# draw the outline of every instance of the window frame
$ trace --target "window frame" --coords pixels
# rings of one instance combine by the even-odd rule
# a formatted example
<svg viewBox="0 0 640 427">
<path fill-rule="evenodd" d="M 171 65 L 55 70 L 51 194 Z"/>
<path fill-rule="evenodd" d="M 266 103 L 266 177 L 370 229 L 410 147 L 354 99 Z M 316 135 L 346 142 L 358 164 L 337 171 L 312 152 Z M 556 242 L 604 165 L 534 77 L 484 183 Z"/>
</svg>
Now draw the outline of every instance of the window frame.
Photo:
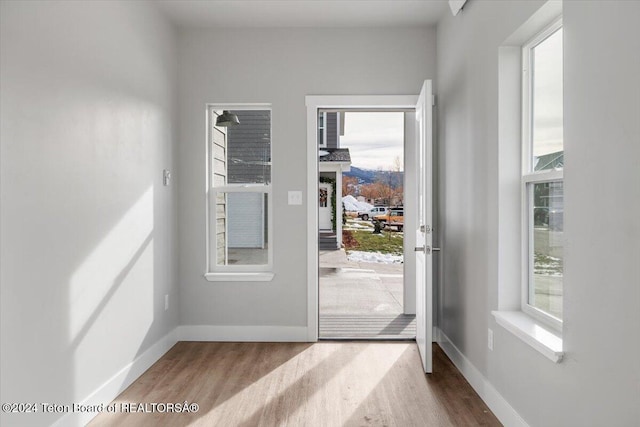
<svg viewBox="0 0 640 427">
<path fill-rule="evenodd" d="M 273 268 L 273 214 L 272 175 L 268 184 L 254 183 L 236 183 L 217 186 L 212 182 L 213 166 L 213 136 L 211 132 L 214 126 L 214 111 L 227 110 L 262 110 L 270 112 L 269 138 L 271 142 L 269 156 L 272 160 L 273 147 L 272 143 L 273 125 L 271 104 L 263 103 L 252 104 L 248 103 L 236 104 L 224 103 L 226 104 L 206 104 L 206 223 L 206 265 L 205 278 L 210 281 L 270 281 L 274 276 L 271 272 Z M 217 234 L 210 235 L 211 224 L 216 222 L 216 210 L 211 207 L 215 203 L 218 193 L 228 194 L 233 193 L 261 193 L 267 196 L 267 206 L 266 210 L 267 220 L 267 264 L 239 265 L 219 265 L 212 261 L 211 255 L 217 253 Z M 226 225 L 228 231 L 228 222 Z"/>
<path fill-rule="evenodd" d="M 327 112 L 319 111 L 318 118 L 318 135 L 322 130 L 322 141 L 319 141 L 319 143 L 318 147 L 321 148 L 327 148 Z M 322 116 L 322 126 L 320 123 L 320 116 Z"/>
<path fill-rule="evenodd" d="M 528 41 L 522 45 L 522 98 L 521 102 L 522 112 L 522 133 L 521 142 L 522 152 L 521 183 L 520 187 L 521 199 L 522 272 L 521 289 L 521 310 L 538 321 L 558 331 L 562 331 L 563 320 L 556 317 L 530 304 L 529 299 L 534 288 L 533 272 L 534 216 L 533 189 L 536 184 L 555 182 L 564 182 L 563 169 L 554 169 L 539 171 L 534 171 L 533 156 L 533 84 L 532 55 L 533 49 L 539 45 L 562 28 L 562 17 L 559 17 Z"/>
</svg>

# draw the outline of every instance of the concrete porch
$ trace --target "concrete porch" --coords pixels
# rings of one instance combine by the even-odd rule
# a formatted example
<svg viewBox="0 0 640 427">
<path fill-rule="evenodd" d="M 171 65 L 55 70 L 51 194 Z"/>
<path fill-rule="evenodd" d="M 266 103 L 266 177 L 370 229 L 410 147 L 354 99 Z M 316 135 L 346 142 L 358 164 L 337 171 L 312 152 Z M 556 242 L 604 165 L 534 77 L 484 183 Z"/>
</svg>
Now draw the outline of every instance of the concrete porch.
<svg viewBox="0 0 640 427">
<path fill-rule="evenodd" d="M 402 264 L 387 264 L 356 262 L 349 261 L 344 249 L 329 251 L 320 251 L 319 274 L 319 338 L 324 339 L 366 339 L 403 340 L 415 338 L 415 315 L 403 315 L 403 268 Z"/>
</svg>

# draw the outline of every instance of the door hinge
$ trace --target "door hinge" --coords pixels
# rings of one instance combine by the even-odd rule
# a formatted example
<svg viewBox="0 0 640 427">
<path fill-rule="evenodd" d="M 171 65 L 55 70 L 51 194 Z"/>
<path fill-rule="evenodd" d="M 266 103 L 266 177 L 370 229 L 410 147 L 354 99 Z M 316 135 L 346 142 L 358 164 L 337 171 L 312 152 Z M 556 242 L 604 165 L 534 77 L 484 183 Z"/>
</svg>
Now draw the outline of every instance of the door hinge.
<svg viewBox="0 0 640 427">
<path fill-rule="evenodd" d="M 436 95 L 432 94 L 432 106 L 436 106 Z"/>
</svg>

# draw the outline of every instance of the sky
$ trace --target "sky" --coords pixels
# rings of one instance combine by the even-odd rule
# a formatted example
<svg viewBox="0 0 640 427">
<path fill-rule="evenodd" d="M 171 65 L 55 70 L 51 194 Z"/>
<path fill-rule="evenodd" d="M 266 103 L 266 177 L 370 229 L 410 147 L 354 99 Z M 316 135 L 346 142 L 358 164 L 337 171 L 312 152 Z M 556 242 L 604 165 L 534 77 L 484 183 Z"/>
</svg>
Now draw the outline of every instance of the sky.
<svg viewBox="0 0 640 427">
<path fill-rule="evenodd" d="M 403 112 L 345 112 L 345 135 L 340 137 L 340 147 L 349 148 L 351 157 L 352 165 L 359 168 L 376 170 L 380 169 L 387 170 L 394 170 L 394 159 L 398 156 L 403 163 L 404 116 Z"/>
<path fill-rule="evenodd" d="M 562 80 L 563 76 L 562 61 L 562 31 L 561 29 L 534 48 L 534 62 L 533 71 L 535 84 L 533 90 L 534 103 L 533 122 L 534 127 L 533 144 L 533 155 L 538 156 L 563 150 L 563 87 Z"/>
</svg>

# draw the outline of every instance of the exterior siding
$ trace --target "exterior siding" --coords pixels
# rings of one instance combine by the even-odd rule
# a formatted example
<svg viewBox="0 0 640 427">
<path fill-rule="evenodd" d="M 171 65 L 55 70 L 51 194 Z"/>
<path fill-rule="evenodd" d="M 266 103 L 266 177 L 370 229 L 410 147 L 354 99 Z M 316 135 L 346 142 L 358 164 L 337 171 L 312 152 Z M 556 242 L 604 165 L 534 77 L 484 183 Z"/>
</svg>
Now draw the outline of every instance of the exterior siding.
<svg viewBox="0 0 640 427">
<path fill-rule="evenodd" d="M 224 128 L 212 126 L 212 155 L 211 162 L 212 180 L 214 186 L 222 186 L 227 184 L 227 167 L 228 165 L 226 156 L 227 150 L 227 135 Z M 215 263 L 218 265 L 226 265 L 226 246 L 227 210 L 226 201 L 224 194 L 218 193 L 215 202 L 215 222 L 213 230 L 216 234 L 216 238 L 217 246 Z M 218 114 L 213 112 L 214 120 Z"/>
<path fill-rule="evenodd" d="M 326 114 L 327 119 L 326 120 L 327 144 L 327 148 L 331 149 L 332 148 L 339 148 L 338 143 L 338 132 L 337 113 L 332 112 Z"/>
<path fill-rule="evenodd" d="M 271 112 L 267 110 L 237 110 L 231 112 L 237 115 L 241 125 L 228 127 L 228 183 L 270 183 L 271 175 L 270 155 L 271 151 Z"/>
</svg>

